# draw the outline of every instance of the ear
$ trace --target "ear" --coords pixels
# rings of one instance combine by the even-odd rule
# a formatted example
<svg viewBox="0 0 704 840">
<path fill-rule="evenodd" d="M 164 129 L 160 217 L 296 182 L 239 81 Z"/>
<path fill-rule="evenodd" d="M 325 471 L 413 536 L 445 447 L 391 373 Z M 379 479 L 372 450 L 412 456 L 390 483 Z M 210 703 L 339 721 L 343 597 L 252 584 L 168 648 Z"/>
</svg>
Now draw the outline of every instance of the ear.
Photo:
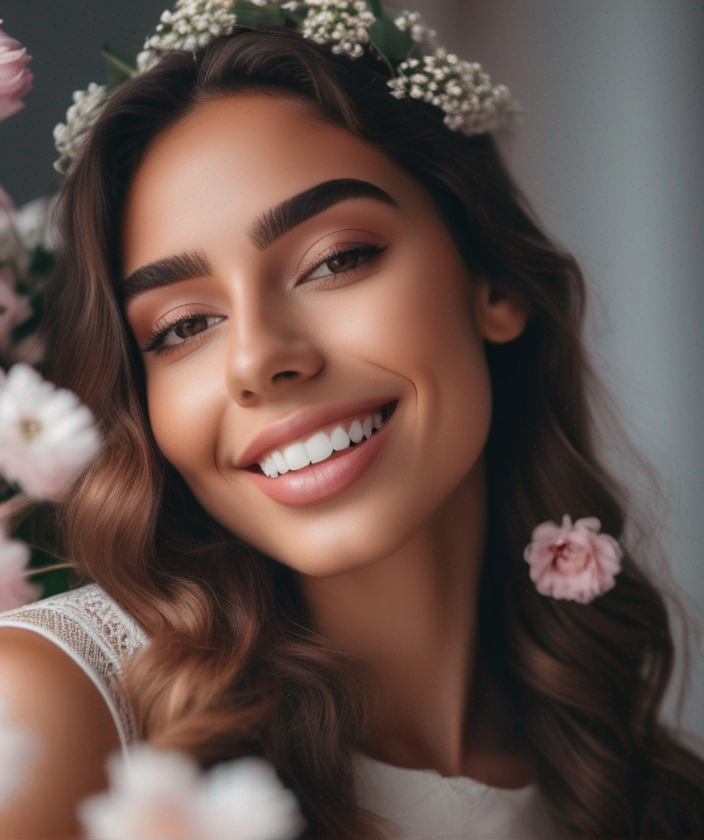
<svg viewBox="0 0 704 840">
<path fill-rule="evenodd" d="M 493 343 L 506 343 L 512 341 L 522 334 L 527 324 L 529 316 L 529 306 L 500 292 L 488 279 L 481 279 L 476 282 L 474 300 L 475 323 L 479 334 L 487 341 Z"/>
</svg>

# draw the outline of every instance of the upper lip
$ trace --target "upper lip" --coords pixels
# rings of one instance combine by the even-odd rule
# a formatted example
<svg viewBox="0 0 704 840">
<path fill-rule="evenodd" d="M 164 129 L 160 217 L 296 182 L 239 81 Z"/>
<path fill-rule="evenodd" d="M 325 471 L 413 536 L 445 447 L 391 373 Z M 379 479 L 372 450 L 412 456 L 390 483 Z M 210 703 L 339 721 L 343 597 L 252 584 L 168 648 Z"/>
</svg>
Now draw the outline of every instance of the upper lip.
<svg viewBox="0 0 704 840">
<path fill-rule="evenodd" d="M 297 439 L 306 433 L 332 422 L 369 410 L 378 408 L 398 399 L 392 396 L 384 398 L 350 399 L 332 403 L 316 405 L 299 410 L 268 426 L 250 442 L 235 464 L 236 468 L 245 468 L 254 464 L 265 454 L 273 449 Z"/>
</svg>

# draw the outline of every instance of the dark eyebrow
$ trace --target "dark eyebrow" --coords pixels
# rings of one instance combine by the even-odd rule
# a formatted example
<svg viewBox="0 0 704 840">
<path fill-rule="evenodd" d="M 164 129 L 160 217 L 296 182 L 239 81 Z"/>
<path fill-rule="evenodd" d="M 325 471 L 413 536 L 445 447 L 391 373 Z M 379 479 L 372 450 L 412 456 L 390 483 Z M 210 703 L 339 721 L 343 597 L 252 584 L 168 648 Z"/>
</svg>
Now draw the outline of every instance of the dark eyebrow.
<svg viewBox="0 0 704 840">
<path fill-rule="evenodd" d="M 258 250 L 263 251 L 291 229 L 340 202 L 356 198 L 370 198 L 397 208 L 399 203 L 381 188 L 367 181 L 350 178 L 342 178 L 322 182 L 282 202 L 255 219 L 246 230 L 246 235 Z M 163 258 L 136 269 L 120 285 L 118 292 L 120 304 L 124 309 L 138 294 L 180 281 L 210 274 L 212 269 L 203 250 L 197 250 Z"/>
</svg>

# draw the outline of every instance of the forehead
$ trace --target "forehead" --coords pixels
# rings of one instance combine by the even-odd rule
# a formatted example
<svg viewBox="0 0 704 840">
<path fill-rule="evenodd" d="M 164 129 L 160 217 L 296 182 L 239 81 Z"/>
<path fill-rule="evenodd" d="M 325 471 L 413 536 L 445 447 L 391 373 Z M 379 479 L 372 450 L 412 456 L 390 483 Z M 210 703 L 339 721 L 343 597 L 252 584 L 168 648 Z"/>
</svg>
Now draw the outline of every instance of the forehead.
<svg viewBox="0 0 704 840">
<path fill-rule="evenodd" d="M 284 199 L 322 181 L 335 178 L 354 177 L 371 181 L 391 193 L 400 203 L 417 191 L 412 181 L 391 159 L 344 128 L 320 119 L 308 104 L 286 97 L 247 93 L 220 98 L 204 104 L 157 137 L 152 143 L 130 182 L 122 223 L 122 240 L 126 271 L 163 253 L 187 250 L 189 243 L 207 246 L 207 239 L 235 235 L 233 221 L 243 236 L 245 228 L 252 218 Z"/>
</svg>

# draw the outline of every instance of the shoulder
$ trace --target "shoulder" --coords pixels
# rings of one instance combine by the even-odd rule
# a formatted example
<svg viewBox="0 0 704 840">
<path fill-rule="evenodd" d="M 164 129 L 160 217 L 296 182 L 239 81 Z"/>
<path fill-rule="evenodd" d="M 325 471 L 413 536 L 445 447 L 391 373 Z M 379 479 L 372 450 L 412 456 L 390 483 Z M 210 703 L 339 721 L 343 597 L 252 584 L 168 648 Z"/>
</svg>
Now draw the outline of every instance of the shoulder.
<svg viewBox="0 0 704 840">
<path fill-rule="evenodd" d="M 0 631 L 26 627 L 49 644 L 54 644 L 88 676 L 102 695 L 116 722 L 121 740 L 125 749 L 137 736 L 132 710 L 124 691 L 122 681 L 122 670 L 124 663 L 149 641 L 142 627 L 126 612 L 97 584 L 93 583 L 0 613 Z"/>
<path fill-rule="evenodd" d="M 10 795 L 0 813 L 0 837 L 37 836 L 79 836 L 82 832 L 76 823 L 75 806 L 85 796 L 108 787 L 105 762 L 109 754 L 120 749 L 119 735 L 111 714 L 97 687 L 80 666 L 65 652 L 49 639 L 30 629 L 0 626 L 0 668 L 4 689 L 5 726 L 30 732 L 35 738 L 38 750 L 21 769 L 22 782 Z"/>
</svg>

